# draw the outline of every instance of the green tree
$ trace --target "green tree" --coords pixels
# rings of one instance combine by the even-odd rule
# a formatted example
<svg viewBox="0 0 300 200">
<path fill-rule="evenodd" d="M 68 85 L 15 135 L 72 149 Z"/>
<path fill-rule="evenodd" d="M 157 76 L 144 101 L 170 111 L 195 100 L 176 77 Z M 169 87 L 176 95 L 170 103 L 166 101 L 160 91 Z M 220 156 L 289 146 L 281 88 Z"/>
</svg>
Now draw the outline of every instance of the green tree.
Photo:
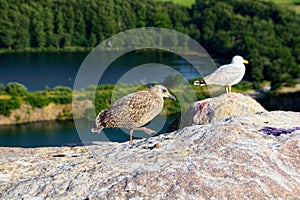
<svg viewBox="0 0 300 200">
<path fill-rule="evenodd" d="M 0 115 L 3 115 L 9 117 L 11 113 L 11 110 L 14 110 L 20 108 L 20 104 L 19 100 L 15 97 L 10 98 L 12 99 L 0 99 Z"/>
<path fill-rule="evenodd" d="M 54 35 L 56 48 L 59 49 L 61 48 L 63 44 L 64 30 L 64 20 L 62 12 L 59 6 L 58 8 L 58 5 L 54 11 L 54 17 L 55 15 L 54 22 Z M 59 5 L 58 2 L 57 4 Z"/>
<path fill-rule="evenodd" d="M 24 96 L 26 95 L 28 91 L 26 87 L 22 84 L 15 82 L 9 82 L 6 87 L 6 92 L 9 94 L 13 96 Z"/>
<path fill-rule="evenodd" d="M 97 43 L 97 39 L 95 34 L 93 33 L 91 33 L 89 39 L 89 43 L 91 47 L 95 47 L 95 46 Z"/>
<path fill-rule="evenodd" d="M 168 15 L 164 12 L 164 8 L 162 4 L 154 5 L 156 4 L 150 4 L 148 8 L 147 18 L 148 24 L 147 22 L 146 26 L 151 26 L 168 28 L 172 28 L 172 23 L 169 15 Z"/>
<path fill-rule="evenodd" d="M 44 44 L 48 47 L 52 47 L 55 46 L 56 42 L 56 40 L 54 30 L 54 15 L 51 8 L 52 2 L 48 2 L 51 4 L 46 4 L 44 8 L 43 18 L 44 28 L 46 40 L 46 44 Z"/>
<path fill-rule="evenodd" d="M 33 108 L 39 107 L 37 108 L 42 108 L 46 106 L 50 103 L 50 100 L 48 96 L 43 94 L 37 93 L 31 93 L 26 96 L 25 101 L 29 103 L 32 107 Z"/>
</svg>

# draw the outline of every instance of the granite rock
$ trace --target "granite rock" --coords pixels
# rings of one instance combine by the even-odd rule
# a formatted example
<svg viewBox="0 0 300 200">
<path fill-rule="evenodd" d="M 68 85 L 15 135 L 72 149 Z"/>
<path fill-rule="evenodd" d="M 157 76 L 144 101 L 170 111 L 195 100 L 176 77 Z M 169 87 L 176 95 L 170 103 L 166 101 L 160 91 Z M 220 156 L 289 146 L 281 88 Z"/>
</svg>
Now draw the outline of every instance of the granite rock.
<svg viewBox="0 0 300 200">
<path fill-rule="evenodd" d="M 181 126 L 182 127 L 193 125 L 198 125 L 216 122 L 216 121 L 236 116 L 242 116 L 250 114 L 254 114 L 260 112 L 266 112 L 266 110 L 255 100 L 251 97 L 245 94 L 239 93 L 231 93 L 227 94 L 223 94 L 217 97 L 211 98 L 196 102 L 192 103 L 183 118 Z"/>
<path fill-rule="evenodd" d="M 228 118 L 211 124 L 189 126 L 181 130 L 152 137 L 146 139 L 134 140 L 132 145 L 126 143 L 102 142 L 94 143 L 83 146 L 74 146 L 39 148 L 0 148 L 0 199 L 133 199 L 291 199 L 298 199 L 300 192 L 300 132 L 297 127 L 300 127 L 300 113 L 277 111 Z M 277 130 L 293 130 L 275 136 L 267 134 L 268 126 Z"/>
</svg>

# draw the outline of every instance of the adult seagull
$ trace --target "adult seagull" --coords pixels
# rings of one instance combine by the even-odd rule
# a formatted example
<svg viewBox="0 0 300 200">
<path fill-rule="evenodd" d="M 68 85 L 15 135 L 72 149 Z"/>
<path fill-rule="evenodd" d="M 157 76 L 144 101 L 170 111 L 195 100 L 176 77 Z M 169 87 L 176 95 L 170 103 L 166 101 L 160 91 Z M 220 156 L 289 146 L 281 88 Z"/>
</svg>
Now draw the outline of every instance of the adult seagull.
<svg viewBox="0 0 300 200">
<path fill-rule="evenodd" d="M 227 93 L 231 93 L 231 86 L 236 84 L 240 82 L 242 79 L 245 73 L 245 65 L 243 64 L 247 64 L 250 63 L 241 56 L 237 55 L 232 58 L 232 60 L 230 64 L 223 65 L 216 69 L 214 72 L 207 76 L 202 80 L 200 80 L 194 81 L 194 85 L 198 85 L 202 86 L 207 85 L 218 85 L 225 86 L 226 92 Z"/>
</svg>

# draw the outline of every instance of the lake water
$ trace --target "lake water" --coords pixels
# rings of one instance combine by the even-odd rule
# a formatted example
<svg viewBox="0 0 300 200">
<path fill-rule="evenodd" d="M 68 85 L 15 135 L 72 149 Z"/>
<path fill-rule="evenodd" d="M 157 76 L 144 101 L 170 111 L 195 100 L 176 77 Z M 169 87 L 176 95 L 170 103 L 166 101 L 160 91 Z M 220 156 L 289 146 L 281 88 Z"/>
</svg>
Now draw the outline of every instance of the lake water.
<svg viewBox="0 0 300 200">
<path fill-rule="evenodd" d="M 74 79 L 79 68 L 87 53 L 79 52 L 81 53 L 26 53 L 14 54 L 16 53 L 8 54 L 0 54 L 0 83 L 6 84 L 9 82 L 19 82 L 23 84 L 31 91 L 40 90 L 44 90 L 46 85 L 52 88 L 58 85 L 60 85 L 72 87 L 73 85 Z"/>
<path fill-rule="evenodd" d="M 73 121 L 57 121 L 39 122 L 15 125 L 0 126 L 0 146 L 9 147 L 37 147 L 54 146 L 71 145 L 76 144 L 76 145 L 89 143 L 95 141 L 103 141 L 124 142 L 129 141 L 129 134 L 128 130 L 114 129 L 105 129 L 99 134 L 94 133 L 90 132 L 90 123 L 84 120 L 79 121 L 81 122 L 77 122 L 77 129 L 76 129 Z M 160 129 L 160 131 L 154 135 L 166 132 L 170 123 L 175 119 L 175 116 L 170 116 Z M 142 138 L 151 137 L 145 133 L 141 131 L 134 131 L 133 139 Z M 165 121 L 165 117 L 158 116 L 152 123 L 152 127 L 161 127 L 158 125 L 153 123 L 160 123 L 163 118 Z"/>
<path fill-rule="evenodd" d="M 25 85 L 29 91 L 45 90 L 45 86 L 52 88 L 59 85 L 73 87 L 74 81 L 79 68 L 88 54 L 88 52 L 71 52 L 69 53 L 22 53 L 18 54 L 14 53 L 8 54 L 0 54 L 0 83 L 6 84 L 9 82 L 19 82 Z M 98 84 L 107 83 L 114 84 L 125 73 L 137 66 L 150 63 L 150 67 L 156 68 L 156 63 L 172 67 L 188 79 L 195 78 L 201 76 L 190 63 L 179 56 L 164 52 L 140 52 L 138 53 L 134 52 L 132 53 L 128 53 L 115 60 L 107 69 Z M 115 53 L 112 52 L 103 52 L 99 54 L 99 60 L 104 60 L 110 57 Z M 206 69 L 204 64 L 203 72 L 205 73 Z"/>
<path fill-rule="evenodd" d="M 0 54 L 0 83 L 6 84 L 9 82 L 19 82 L 23 84 L 31 91 L 44 90 L 46 85 L 52 88 L 59 85 L 73 87 L 77 72 L 88 53 L 86 52 L 75 53 L 32 53 L 10 54 Z M 106 140 L 123 142 L 129 140 L 129 135 L 117 129 L 107 130 L 105 132 L 106 134 L 93 135 L 90 131 L 89 124 L 83 121 L 81 127 L 87 135 L 79 135 L 74 125 L 74 121 L 66 121 L 64 122 L 44 122 L 16 125 L 4 126 L 0 126 L 0 146 L 15 146 L 26 147 L 49 146 L 59 146 L 63 144 L 84 142 L 96 140 Z M 164 52 L 147 52 L 139 53 L 133 52 L 120 57 L 113 62 L 105 72 L 106 75 L 101 78 L 99 84 L 104 83 L 115 83 L 125 73 L 137 66 L 149 63 L 153 63 L 149 67 L 155 67 L 155 63 L 157 63 L 171 67 L 188 79 L 201 76 L 194 68 L 191 64 L 181 57 Z M 99 59 L 104 59 L 110 56 L 111 52 L 107 52 L 100 55 Z M 137 131 L 136 137 L 147 137 L 146 134 Z M 161 131 L 165 131 L 169 124 L 166 122 Z M 161 74 L 161 71 L 156 72 Z"/>
</svg>

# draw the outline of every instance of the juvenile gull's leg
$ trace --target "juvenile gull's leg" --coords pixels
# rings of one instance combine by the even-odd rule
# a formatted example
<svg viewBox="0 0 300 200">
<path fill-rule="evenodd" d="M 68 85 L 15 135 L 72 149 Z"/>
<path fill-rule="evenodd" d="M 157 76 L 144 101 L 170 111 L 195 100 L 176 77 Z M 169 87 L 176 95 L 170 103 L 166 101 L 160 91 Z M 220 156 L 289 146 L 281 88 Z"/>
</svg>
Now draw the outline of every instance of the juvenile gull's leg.
<svg viewBox="0 0 300 200">
<path fill-rule="evenodd" d="M 145 127 L 139 127 L 135 128 L 132 128 L 130 131 L 130 144 L 132 144 L 132 139 L 134 129 L 135 130 L 141 130 L 150 135 L 153 133 L 155 133 L 155 131 Z"/>
</svg>

